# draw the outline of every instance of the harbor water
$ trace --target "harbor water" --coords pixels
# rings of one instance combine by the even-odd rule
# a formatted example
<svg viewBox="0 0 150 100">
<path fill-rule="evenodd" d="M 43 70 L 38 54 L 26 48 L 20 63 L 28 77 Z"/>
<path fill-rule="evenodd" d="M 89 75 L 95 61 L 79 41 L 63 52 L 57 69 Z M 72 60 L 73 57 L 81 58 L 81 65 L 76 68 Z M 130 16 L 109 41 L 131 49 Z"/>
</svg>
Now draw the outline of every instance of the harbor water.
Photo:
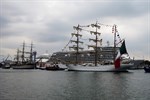
<svg viewBox="0 0 150 100">
<path fill-rule="evenodd" d="M 0 100 L 150 100 L 150 75 L 149 73 L 145 73 L 144 70 L 133 70 L 127 73 L 103 72 L 85 72 L 63 71 L 55 71 L 37 70 L 39 69 L 33 70 L 22 70 L 4 69 L 0 69 Z"/>
</svg>

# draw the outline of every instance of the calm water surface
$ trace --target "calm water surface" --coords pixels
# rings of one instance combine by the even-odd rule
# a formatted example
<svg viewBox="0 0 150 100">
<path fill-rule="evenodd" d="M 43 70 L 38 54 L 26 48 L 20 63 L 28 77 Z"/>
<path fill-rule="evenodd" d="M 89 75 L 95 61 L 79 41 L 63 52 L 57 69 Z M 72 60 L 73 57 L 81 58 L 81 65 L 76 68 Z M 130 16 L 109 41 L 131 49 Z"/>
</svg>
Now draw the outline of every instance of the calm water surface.
<svg viewBox="0 0 150 100">
<path fill-rule="evenodd" d="M 34 70 L 22 70 L 4 69 L 0 69 L 0 99 L 3 100 L 150 100 L 150 73 L 145 73 L 144 70 L 135 70 L 129 73 L 124 73 L 102 72 L 84 72 L 62 71 L 56 71 Z"/>
</svg>

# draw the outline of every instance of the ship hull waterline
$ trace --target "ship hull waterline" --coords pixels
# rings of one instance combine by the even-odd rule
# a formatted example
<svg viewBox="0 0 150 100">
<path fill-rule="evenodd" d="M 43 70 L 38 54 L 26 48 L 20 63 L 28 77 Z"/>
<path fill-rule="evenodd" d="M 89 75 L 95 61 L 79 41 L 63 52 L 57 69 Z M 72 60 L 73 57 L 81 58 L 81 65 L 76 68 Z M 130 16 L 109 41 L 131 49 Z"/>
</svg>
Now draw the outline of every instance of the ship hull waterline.
<svg viewBox="0 0 150 100">
<path fill-rule="evenodd" d="M 35 64 L 30 64 L 26 65 L 17 65 L 11 67 L 14 69 L 35 69 Z"/>
<path fill-rule="evenodd" d="M 114 65 L 102 65 L 94 66 L 90 66 L 76 65 L 77 66 L 73 65 L 67 65 L 68 71 L 77 71 L 92 72 L 128 72 L 128 69 L 134 65 L 131 64 L 125 64 L 121 65 L 121 67 L 117 69 L 115 69 Z"/>
</svg>

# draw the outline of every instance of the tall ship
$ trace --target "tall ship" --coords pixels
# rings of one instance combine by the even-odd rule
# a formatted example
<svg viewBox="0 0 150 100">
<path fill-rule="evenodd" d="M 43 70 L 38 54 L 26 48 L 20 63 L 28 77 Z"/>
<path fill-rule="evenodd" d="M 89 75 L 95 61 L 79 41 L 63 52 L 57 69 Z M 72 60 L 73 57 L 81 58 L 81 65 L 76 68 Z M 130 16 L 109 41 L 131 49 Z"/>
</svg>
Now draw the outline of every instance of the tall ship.
<svg viewBox="0 0 150 100">
<path fill-rule="evenodd" d="M 32 44 L 31 42 L 30 51 L 25 51 L 25 47 L 28 47 L 24 44 L 26 43 L 24 41 L 23 44 L 22 50 L 17 49 L 17 54 L 15 58 L 16 62 L 15 60 L 15 64 L 12 65 L 12 68 L 15 69 L 34 69 L 36 66 L 36 60 L 35 62 L 36 58 L 36 51 L 33 52 L 33 42 Z"/>
<path fill-rule="evenodd" d="M 122 56 L 126 54 L 128 57 L 128 55 L 125 44 L 125 40 L 120 38 L 119 34 L 117 30 L 117 26 L 115 25 L 109 27 L 112 27 L 112 32 L 114 35 L 114 45 L 109 47 L 102 47 L 100 44 L 102 43 L 102 39 L 98 38 L 102 35 L 101 34 L 98 30 L 100 30 L 102 25 L 105 25 L 100 23 L 99 24 L 96 20 L 96 23 L 84 26 L 82 26 L 80 25 L 72 27 L 75 29 L 75 33 L 72 33 L 72 37 L 76 37 L 75 41 L 71 39 L 69 43 L 74 43 L 75 45 L 69 47 L 69 48 L 74 50 L 75 51 L 67 52 L 58 52 L 53 54 L 51 59 L 65 60 L 62 62 L 66 62 L 66 63 L 68 70 L 75 71 L 128 71 L 126 70 L 134 65 L 126 61 L 127 62 L 123 64 L 121 61 L 123 59 Z M 95 43 L 92 45 L 88 45 L 87 44 L 88 48 L 92 48 L 92 50 L 82 50 L 85 48 L 80 47 L 80 44 L 83 44 L 83 42 L 79 40 L 81 40 L 82 34 L 78 33 L 82 31 L 85 31 L 89 32 L 92 36 L 93 34 L 95 38 L 89 38 L 89 41 Z M 90 29 L 93 28 L 96 30 L 94 31 L 82 29 L 85 27 L 90 27 Z M 119 38 L 119 42 L 117 44 L 116 41 L 117 37 Z M 120 45 L 120 46 L 117 45 L 121 44 Z"/>
</svg>

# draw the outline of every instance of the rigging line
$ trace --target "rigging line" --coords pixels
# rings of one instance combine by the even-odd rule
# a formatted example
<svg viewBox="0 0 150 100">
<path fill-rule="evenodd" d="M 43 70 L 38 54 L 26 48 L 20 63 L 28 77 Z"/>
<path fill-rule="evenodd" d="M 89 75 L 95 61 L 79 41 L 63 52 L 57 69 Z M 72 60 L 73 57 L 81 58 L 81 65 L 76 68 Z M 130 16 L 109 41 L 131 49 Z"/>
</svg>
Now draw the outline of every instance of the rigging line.
<svg viewBox="0 0 150 100">
<path fill-rule="evenodd" d="M 100 23 L 98 23 L 98 24 L 108 27 L 114 27 L 112 25 L 108 25 Z"/>
<path fill-rule="evenodd" d="M 88 40 L 90 39 L 85 39 L 81 38 L 81 40 Z"/>
<path fill-rule="evenodd" d="M 88 30 L 82 28 L 83 31 L 91 32 L 92 31 Z M 111 25 L 107 25 L 109 27 L 113 27 Z"/>
<path fill-rule="evenodd" d="M 73 37 L 72 35 L 69 41 L 66 45 L 62 50 L 63 52 L 64 50 L 67 46 L 68 46 L 70 42 Z"/>
<path fill-rule="evenodd" d="M 84 31 L 90 32 L 90 30 L 82 29 Z"/>
<path fill-rule="evenodd" d="M 109 25 L 100 23 L 97 24 L 102 25 L 108 27 L 113 27 L 113 25 Z M 81 30 L 89 32 L 90 32 L 92 31 L 81 28 Z M 82 26 L 81 25 L 81 27 L 82 27 Z M 84 26 L 83 25 L 83 27 L 84 27 Z"/>
</svg>

